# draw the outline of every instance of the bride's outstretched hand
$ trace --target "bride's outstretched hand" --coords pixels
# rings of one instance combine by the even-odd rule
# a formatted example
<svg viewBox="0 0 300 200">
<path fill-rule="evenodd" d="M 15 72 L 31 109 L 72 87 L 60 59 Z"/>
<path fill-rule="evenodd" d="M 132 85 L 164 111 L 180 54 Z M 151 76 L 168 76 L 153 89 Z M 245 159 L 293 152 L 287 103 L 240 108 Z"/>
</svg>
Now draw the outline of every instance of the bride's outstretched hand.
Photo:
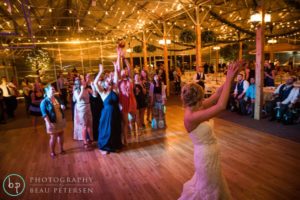
<svg viewBox="0 0 300 200">
<path fill-rule="evenodd" d="M 241 65 L 241 63 L 239 62 L 231 62 L 228 67 L 227 75 L 227 79 L 232 80 L 236 75 L 239 70 L 239 69 Z"/>
</svg>

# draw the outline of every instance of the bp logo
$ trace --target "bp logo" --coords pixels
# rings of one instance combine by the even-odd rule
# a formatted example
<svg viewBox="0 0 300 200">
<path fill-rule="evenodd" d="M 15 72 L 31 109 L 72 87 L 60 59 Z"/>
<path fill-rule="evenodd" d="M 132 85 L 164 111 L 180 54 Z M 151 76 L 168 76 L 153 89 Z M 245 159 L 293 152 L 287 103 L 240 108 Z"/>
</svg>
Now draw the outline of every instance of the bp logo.
<svg viewBox="0 0 300 200">
<path fill-rule="evenodd" d="M 11 174 L 7 176 L 6 177 L 3 182 L 3 184 L 2 186 L 5 193 L 10 196 L 15 197 L 21 195 L 24 191 L 26 186 L 25 181 L 23 177 L 17 174 Z"/>
</svg>

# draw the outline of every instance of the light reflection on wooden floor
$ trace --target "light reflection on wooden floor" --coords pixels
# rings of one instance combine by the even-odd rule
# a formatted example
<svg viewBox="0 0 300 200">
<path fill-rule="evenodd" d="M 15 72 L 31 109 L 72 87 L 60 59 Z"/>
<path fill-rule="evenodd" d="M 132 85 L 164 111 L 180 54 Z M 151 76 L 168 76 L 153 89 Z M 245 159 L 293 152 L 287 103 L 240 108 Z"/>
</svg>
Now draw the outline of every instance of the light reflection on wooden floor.
<svg viewBox="0 0 300 200">
<path fill-rule="evenodd" d="M 39 199 L 102 199 L 107 200 L 148 199 L 158 200 L 177 199 L 180 195 L 184 182 L 191 178 L 194 172 L 193 161 L 193 146 L 187 134 L 184 130 L 182 121 L 183 110 L 179 105 L 173 104 L 168 106 L 167 120 L 168 126 L 166 130 L 151 132 L 149 127 L 139 139 L 139 142 L 132 142 L 121 153 L 113 153 L 104 156 L 100 154 L 96 147 L 90 151 L 84 150 L 81 142 L 73 141 L 71 136 L 72 124 L 68 121 L 65 137 L 65 142 L 66 155 L 60 155 L 54 160 L 49 158 L 48 137 L 44 131 L 44 125 L 39 126 L 36 132 L 31 126 L 17 129 L 3 130 L 0 125 L 0 164 L 0 170 L 1 183 L 7 174 L 16 173 L 23 175 L 27 183 L 27 189 L 20 199 L 28 199 L 32 200 Z M 215 119 L 215 128 L 221 149 L 222 167 L 230 188 L 233 198 L 238 200 L 253 199 L 265 200 L 284 199 L 300 199 L 300 144 L 240 126 L 234 123 L 219 119 Z M 92 188 L 93 193 L 83 194 L 60 194 L 52 192 L 48 194 L 40 193 L 30 193 L 30 189 L 37 185 L 29 183 L 31 177 L 92 177 L 92 183 L 78 186 Z M 10 199 L 1 190 L 0 199 Z M 46 185 L 39 184 L 40 189 Z M 74 184 L 67 187 L 75 188 Z M 50 187 L 58 187 L 58 185 L 51 185 Z M 25 124 L 30 121 L 23 120 Z"/>
</svg>

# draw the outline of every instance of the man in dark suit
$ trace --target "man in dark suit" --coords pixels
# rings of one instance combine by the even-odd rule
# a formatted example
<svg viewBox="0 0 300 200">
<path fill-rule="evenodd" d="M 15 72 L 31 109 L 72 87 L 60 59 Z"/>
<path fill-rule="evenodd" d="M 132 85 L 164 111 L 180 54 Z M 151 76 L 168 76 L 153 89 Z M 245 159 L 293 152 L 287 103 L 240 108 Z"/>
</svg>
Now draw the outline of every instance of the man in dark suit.
<svg viewBox="0 0 300 200">
<path fill-rule="evenodd" d="M 196 69 L 197 72 L 194 77 L 194 82 L 198 83 L 201 87 L 202 86 L 203 89 L 205 89 L 205 79 L 204 68 L 201 66 L 197 66 Z"/>
</svg>

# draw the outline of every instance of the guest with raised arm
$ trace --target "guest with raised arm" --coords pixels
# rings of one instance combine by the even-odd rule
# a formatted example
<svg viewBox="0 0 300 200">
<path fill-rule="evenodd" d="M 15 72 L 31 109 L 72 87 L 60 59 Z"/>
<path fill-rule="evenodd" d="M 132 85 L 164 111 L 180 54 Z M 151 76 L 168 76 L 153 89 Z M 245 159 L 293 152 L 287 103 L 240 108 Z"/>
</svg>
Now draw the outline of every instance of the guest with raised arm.
<svg viewBox="0 0 300 200">
<path fill-rule="evenodd" d="M 96 90 L 99 94 L 103 102 L 103 108 L 101 114 L 99 125 L 98 134 L 99 132 L 98 139 L 98 146 L 102 154 L 107 154 L 110 152 L 114 152 L 122 148 L 121 131 L 121 116 L 119 106 L 119 101 L 115 85 L 117 84 L 118 78 L 117 72 L 119 65 L 119 61 L 114 63 L 114 74 L 113 81 L 109 73 L 105 74 L 103 81 L 99 81 L 101 76 L 103 72 L 103 66 L 99 63 L 99 72 L 94 81 L 94 85 Z"/>
<path fill-rule="evenodd" d="M 74 139 L 77 140 L 83 140 L 84 144 L 84 147 L 87 149 L 92 142 L 93 140 L 93 133 L 92 118 L 92 114 L 90 104 L 90 96 L 96 96 L 95 91 L 93 88 L 88 88 L 86 83 L 85 80 L 76 79 L 74 83 L 73 99 L 76 101 L 74 113 Z"/>
<path fill-rule="evenodd" d="M 92 115 L 93 133 L 93 137 L 94 141 L 98 141 L 98 130 L 101 113 L 103 107 L 103 103 L 101 98 L 95 89 L 93 79 L 94 78 L 91 74 L 87 74 L 86 76 L 86 80 L 87 88 L 91 89 L 95 91 L 94 95 L 90 95 L 90 102 Z"/>
<path fill-rule="evenodd" d="M 204 92 L 202 87 L 195 83 L 191 83 L 184 86 L 182 90 L 181 97 L 185 108 L 184 115 L 184 125 L 194 145 L 194 158 L 195 172 L 191 180 L 190 180 L 184 184 L 183 191 L 179 200 L 217 199 L 231 199 L 230 194 L 225 180 L 222 174 L 219 149 L 216 138 L 214 134 L 213 123 L 212 118 L 216 116 L 221 112 L 226 109 L 227 102 L 229 98 L 230 92 L 231 84 L 239 68 L 240 63 L 234 63 L 229 65 L 225 83 L 217 92 L 207 99 L 204 99 Z"/>
<path fill-rule="evenodd" d="M 130 125 L 131 130 L 134 131 L 135 127 L 135 123 L 134 123 L 137 110 L 137 104 L 135 99 L 134 92 L 133 90 L 134 86 L 129 76 L 130 74 L 130 65 L 126 59 L 124 59 L 124 63 L 126 64 L 126 68 L 122 69 L 120 72 L 121 79 L 118 84 L 119 92 L 119 98 L 122 117 L 122 129 L 123 139 L 124 145 L 127 145 L 128 141 L 127 142 L 128 132 L 128 128 Z M 121 49 L 118 49 L 118 53 L 122 59 L 124 56 Z M 131 119 L 129 122 L 129 115 Z"/>
</svg>

